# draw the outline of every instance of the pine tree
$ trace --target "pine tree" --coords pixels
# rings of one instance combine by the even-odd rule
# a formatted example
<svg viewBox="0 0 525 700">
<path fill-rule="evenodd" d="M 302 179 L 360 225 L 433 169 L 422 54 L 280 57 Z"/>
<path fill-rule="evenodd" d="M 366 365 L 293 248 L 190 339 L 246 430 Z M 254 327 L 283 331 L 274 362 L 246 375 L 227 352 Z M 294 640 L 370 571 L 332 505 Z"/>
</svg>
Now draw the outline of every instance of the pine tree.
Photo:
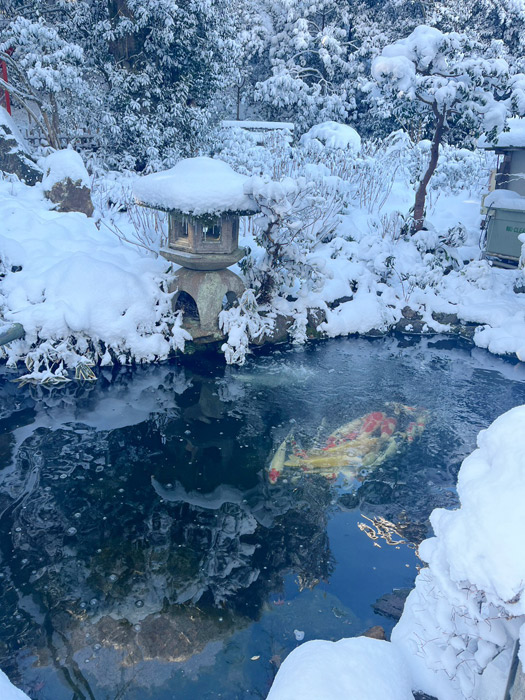
<svg viewBox="0 0 525 700">
<path fill-rule="evenodd" d="M 493 138 L 504 126 L 508 115 L 523 104 L 523 75 L 513 75 L 506 58 L 502 42 L 493 42 L 489 48 L 465 34 L 441 32 L 437 29 L 422 25 L 416 28 L 408 37 L 386 47 L 372 65 L 372 75 L 381 92 L 377 94 L 379 107 L 386 115 L 409 108 L 414 116 L 427 126 L 432 138 L 429 163 L 416 192 L 413 220 L 413 232 L 423 228 L 427 186 L 437 166 L 440 146 L 448 142 L 472 145 L 483 129 Z"/>
</svg>

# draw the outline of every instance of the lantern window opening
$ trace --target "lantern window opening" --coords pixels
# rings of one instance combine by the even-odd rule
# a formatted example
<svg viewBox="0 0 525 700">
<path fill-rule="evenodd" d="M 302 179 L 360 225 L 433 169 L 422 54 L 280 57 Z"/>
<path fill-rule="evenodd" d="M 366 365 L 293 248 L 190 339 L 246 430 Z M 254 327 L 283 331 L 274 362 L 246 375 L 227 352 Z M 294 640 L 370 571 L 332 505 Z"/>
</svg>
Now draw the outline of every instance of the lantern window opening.
<svg viewBox="0 0 525 700">
<path fill-rule="evenodd" d="M 178 233 L 178 237 L 181 238 L 188 238 L 189 234 L 189 222 L 187 217 L 182 217 L 179 228 Z"/>
<path fill-rule="evenodd" d="M 204 242 L 220 242 L 222 235 L 222 229 L 221 220 L 219 219 L 214 222 L 206 223 L 202 224 L 202 238 Z"/>
</svg>

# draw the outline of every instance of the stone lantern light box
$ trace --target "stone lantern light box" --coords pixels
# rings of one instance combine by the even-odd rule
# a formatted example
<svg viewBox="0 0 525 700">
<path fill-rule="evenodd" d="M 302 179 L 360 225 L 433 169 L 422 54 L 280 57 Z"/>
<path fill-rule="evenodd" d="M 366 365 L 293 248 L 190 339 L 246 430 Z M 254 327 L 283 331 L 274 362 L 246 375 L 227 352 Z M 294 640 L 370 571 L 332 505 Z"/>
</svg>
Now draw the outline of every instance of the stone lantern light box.
<svg viewBox="0 0 525 700">
<path fill-rule="evenodd" d="M 204 157 L 180 160 L 172 169 L 138 178 L 134 186 L 134 195 L 140 205 L 168 212 L 168 246 L 159 251 L 164 258 L 182 267 L 175 274 L 173 288 L 176 292 L 174 299 L 174 308 L 182 308 L 179 300 L 188 296 L 195 302 L 202 334 L 218 335 L 218 315 L 222 309 L 223 296 L 240 296 L 244 288 L 241 279 L 227 268 L 240 260 L 245 254 L 238 244 L 240 217 L 257 213 L 259 209 L 255 201 L 248 193 L 248 177 L 235 172 L 228 164 L 220 160 Z"/>
</svg>

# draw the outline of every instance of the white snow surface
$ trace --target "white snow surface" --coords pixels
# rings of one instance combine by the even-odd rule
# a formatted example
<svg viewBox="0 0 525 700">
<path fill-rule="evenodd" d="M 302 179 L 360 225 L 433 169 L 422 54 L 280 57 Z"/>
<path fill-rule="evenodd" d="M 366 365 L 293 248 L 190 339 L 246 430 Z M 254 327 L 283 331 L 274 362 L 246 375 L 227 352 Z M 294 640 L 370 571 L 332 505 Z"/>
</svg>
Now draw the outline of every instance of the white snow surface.
<svg viewBox="0 0 525 700">
<path fill-rule="evenodd" d="M 44 177 L 42 184 L 44 191 L 49 191 L 57 183 L 69 178 L 75 183 L 80 182 L 81 186 L 90 187 L 90 178 L 81 156 L 79 153 L 72 149 L 63 149 L 54 152 L 42 160 L 40 164 L 44 172 Z"/>
<path fill-rule="evenodd" d="M 489 141 L 486 135 L 482 135 L 478 141 L 478 147 L 483 149 L 506 148 L 525 148 L 525 118 L 516 117 L 508 119 L 507 124 L 508 130 L 499 132 L 495 142 Z"/>
<path fill-rule="evenodd" d="M 5 673 L 0 670 L 0 696 L 1 700 L 30 700 L 28 696 L 23 692 L 14 686 L 9 680 Z"/>
<path fill-rule="evenodd" d="M 520 639 L 520 659 L 525 661 L 525 546 L 523 535 L 525 526 L 525 406 L 519 406 L 502 415 L 487 429 L 480 432 L 477 440 L 478 448 L 463 461 L 458 477 L 459 508 L 455 510 L 435 509 L 430 517 L 435 536 L 420 544 L 419 556 L 429 565 L 418 573 L 415 588 L 408 597 L 402 617 L 392 632 L 391 643 L 359 637 L 336 642 L 312 641 L 298 647 L 283 661 L 267 700 L 338 700 L 342 698 L 373 700 L 412 698 L 412 690 L 422 691 L 442 700 L 498 700 L 503 697 L 515 640 Z"/>
<path fill-rule="evenodd" d="M 288 122 L 265 121 L 251 120 L 223 120 L 220 124 L 224 127 L 244 128 L 250 130 L 256 130 L 258 129 L 271 131 L 272 130 L 277 130 L 294 131 L 294 122 Z"/>
<path fill-rule="evenodd" d="M 11 364 L 44 346 L 48 355 L 54 347 L 67 367 L 73 368 L 87 357 L 102 356 L 103 365 L 113 363 L 109 350 L 125 364 L 134 359 L 139 362 L 163 359 L 176 347 L 181 348 L 189 335 L 180 328 L 171 311 L 171 296 L 163 291 L 160 286 L 167 283 L 167 262 L 140 248 L 124 244 L 103 225 L 98 228 L 92 220 L 79 213 L 61 213 L 49 210 L 50 204 L 43 196 L 43 186 L 28 187 L 21 183 L 0 181 L 0 259 L 8 273 L 0 282 L 0 315 L 5 321 L 22 323 L 26 333 L 25 339 L 13 342 L 5 348 Z M 10 272 L 13 266 L 22 268 L 16 272 Z"/>
<path fill-rule="evenodd" d="M 6 109 L 0 106 L 0 125 L 4 125 L 9 129 L 16 140 L 23 148 L 27 150 L 28 146 L 19 129 L 15 121 L 12 116 L 8 113 Z"/>
<path fill-rule="evenodd" d="M 404 668 L 401 654 L 388 642 L 362 637 L 357 637 L 334 642 L 317 640 L 308 642 L 296 648 L 284 661 L 278 672 L 268 696 L 268 700 L 340 700 L 344 698 L 355 700 L 413 700 L 410 676 Z"/>
<path fill-rule="evenodd" d="M 307 132 L 303 134 L 300 141 L 302 145 L 306 145 L 315 140 L 330 148 L 348 149 L 352 151 L 356 154 L 360 152 L 361 148 L 361 139 L 357 131 L 349 125 L 343 124 L 333 121 L 327 121 L 322 123 L 315 125 Z"/>
<path fill-rule="evenodd" d="M 230 211 L 243 211 L 256 212 L 257 208 L 254 201 L 245 191 L 250 178 L 236 172 L 224 161 L 203 156 L 181 160 L 171 169 L 137 178 L 134 185 L 134 193 L 137 200 L 142 204 L 167 210 L 177 210 L 187 214 L 200 215 L 217 214 Z"/>
<path fill-rule="evenodd" d="M 496 189 L 488 194 L 485 198 L 483 203 L 486 208 L 498 208 L 521 211 L 525 211 L 525 197 L 520 195 L 517 193 L 510 190 Z"/>
<path fill-rule="evenodd" d="M 415 590 L 408 597 L 402 617 L 392 634 L 392 642 L 404 652 L 414 678 L 414 687 L 444 700 L 458 700 L 483 697 L 480 688 L 483 684 L 485 696 L 491 696 L 487 689 L 492 683 L 482 683 L 480 674 L 501 652 L 510 649 L 525 625 L 525 509 L 525 406 L 519 406 L 499 417 L 489 428 L 478 435 L 478 448 L 463 462 L 458 477 L 458 494 L 462 505 L 456 511 L 437 509 L 430 515 L 435 536 L 422 543 L 419 550 L 420 557 L 429 565 L 418 574 Z M 498 690 L 502 698 L 505 685 Z M 494 677 L 505 678 L 501 672 Z"/>
</svg>

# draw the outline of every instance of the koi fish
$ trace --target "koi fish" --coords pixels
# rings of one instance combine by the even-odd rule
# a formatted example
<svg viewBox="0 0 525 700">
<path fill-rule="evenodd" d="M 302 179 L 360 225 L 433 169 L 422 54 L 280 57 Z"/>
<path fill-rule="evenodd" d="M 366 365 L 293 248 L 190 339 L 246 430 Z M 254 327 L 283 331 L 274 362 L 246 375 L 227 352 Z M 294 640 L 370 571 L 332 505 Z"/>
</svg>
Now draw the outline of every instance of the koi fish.
<svg viewBox="0 0 525 700">
<path fill-rule="evenodd" d="M 405 442 L 410 443 L 425 430 L 428 412 L 418 408 L 396 403 L 387 405 L 395 415 L 388 415 L 384 412 L 373 412 L 352 421 L 336 429 L 328 436 L 323 444 L 319 445 L 319 436 L 315 441 L 315 446 L 309 450 L 302 449 L 295 441 L 290 433 L 277 450 L 269 466 L 269 479 L 272 484 L 276 483 L 285 468 L 293 467 L 325 474 L 326 478 L 335 479 L 339 471 L 356 476 L 359 468 L 375 468 L 399 451 Z M 406 426 L 402 431 L 400 423 Z M 406 424 L 407 418 L 411 420 Z"/>
</svg>

